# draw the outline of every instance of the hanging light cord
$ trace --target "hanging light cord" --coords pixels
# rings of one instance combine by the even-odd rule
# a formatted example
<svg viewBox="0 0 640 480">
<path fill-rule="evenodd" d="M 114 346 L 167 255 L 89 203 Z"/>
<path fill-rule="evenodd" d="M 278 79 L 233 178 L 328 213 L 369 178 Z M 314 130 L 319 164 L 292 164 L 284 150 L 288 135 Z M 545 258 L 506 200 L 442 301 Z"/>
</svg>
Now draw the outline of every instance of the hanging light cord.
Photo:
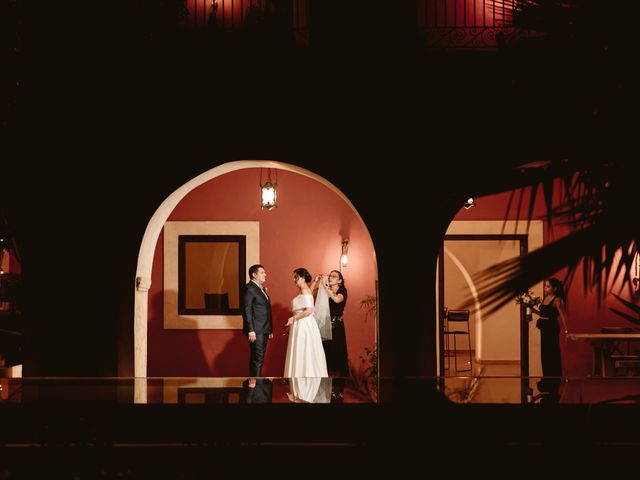
<svg viewBox="0 0 640 480">
<path fill-rule="evenodd" d="M 272 182 L 271 173 L 272 168 L 268 168 L 268 177 L 267 182 L 274 184 L 272 185 L 277 185 L 278 184 L 277 175 L 277 169 L 274 169 L 275 181 L 275 183 Z M 260 182 L 259 186 L 262 187 L 263 185 L 263 168 L 260 168 Z"/>
</svg>

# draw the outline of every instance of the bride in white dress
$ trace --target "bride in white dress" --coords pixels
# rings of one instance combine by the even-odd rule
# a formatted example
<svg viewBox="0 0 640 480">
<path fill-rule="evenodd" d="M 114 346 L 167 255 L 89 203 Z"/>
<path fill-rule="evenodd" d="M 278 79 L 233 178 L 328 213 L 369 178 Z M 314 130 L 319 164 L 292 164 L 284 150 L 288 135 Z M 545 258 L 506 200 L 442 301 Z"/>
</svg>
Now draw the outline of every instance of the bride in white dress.
<svg viewBox="0 0 640 480">
<path fill-rule="evenodd" d="M 308 284 L 312 278 L 308 271 L 303 268 L 299 268 L 294 271 L 294 282 L 301 292 L 292 300 L 293 316 L 288 319 L 286 326 L 290 327 L 283 377 L 328 377 L 326 360 L 319 328 L 314 316 L 314 299 Z"/>
</svg>

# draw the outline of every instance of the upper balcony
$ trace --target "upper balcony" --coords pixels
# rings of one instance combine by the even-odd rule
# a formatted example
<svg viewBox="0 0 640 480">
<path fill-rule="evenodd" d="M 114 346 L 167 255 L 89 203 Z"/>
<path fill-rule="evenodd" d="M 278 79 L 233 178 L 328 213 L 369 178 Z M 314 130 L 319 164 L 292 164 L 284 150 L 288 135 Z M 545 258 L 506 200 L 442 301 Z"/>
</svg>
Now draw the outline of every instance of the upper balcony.
<svg viewBox="0 0 640 480">
<path fill-rule="evenodd" d="M 312 0 L 175 0 L 162 2 L 163 8 L 172 5 L 173 15 L 179 15 L 173 19 L 186 29 L 199 29 L 237 35 L 248 33 L 278 35 L 303 46 L 312 46 L 317 39 L 326 38 L 327 31 L 336 37 L 333 41 L 338 41 L 341 34 L 358 38 L 362 32 L 368 32 L 365 36 L 375 32 L 396 31 L 405 28 L 426 49 L 486 51 L 497 50 L 500 43 L 520 34 L 512 25 L 513 15 L 519 0 L 412 0 L 405 2 L 354 2 L 344 3 Z M 145 4 L 145 8 L 154 8 L 152 2 Z"/>
<path fill-rule="evenodd" d="M 519 30 L 513 27 L 513 18 L 517 5 L 517 0 L 416 0 L 416 6 L 417 24 L 421 39 L 428 48 L 461 50 L 496 50 L 500 43 L 520 34 Z"/>
</svg>

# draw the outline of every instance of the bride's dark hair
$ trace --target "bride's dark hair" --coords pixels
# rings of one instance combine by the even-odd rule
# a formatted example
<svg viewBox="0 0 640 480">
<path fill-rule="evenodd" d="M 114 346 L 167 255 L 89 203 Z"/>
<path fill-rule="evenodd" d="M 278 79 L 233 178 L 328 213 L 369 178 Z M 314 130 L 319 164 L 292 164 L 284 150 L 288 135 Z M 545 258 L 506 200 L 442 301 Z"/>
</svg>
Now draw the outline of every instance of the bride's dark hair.
<svg viewBox="0 0 640 480">
<path fill-rule="evenodd" d="M 306 283 L 310 283 L 312 279 L 311 275 L 310 274 L 307 269 L 300 267 L 302 268 L 299 268 L 295 269 L 293 273 L 299 277 L 303 278 L 304 279 Z"/>
</svg>

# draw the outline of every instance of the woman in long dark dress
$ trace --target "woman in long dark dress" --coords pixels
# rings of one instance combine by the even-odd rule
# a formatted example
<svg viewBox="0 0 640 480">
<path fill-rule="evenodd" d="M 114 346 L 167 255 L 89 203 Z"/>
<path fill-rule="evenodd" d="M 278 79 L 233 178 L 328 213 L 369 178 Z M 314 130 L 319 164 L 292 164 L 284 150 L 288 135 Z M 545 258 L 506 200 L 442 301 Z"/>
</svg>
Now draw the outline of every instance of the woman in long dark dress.
<svg viewBox="0 0 640 480">
<path fill-rule="evenodd" d="M 349 377 L 349 370 L 347 346 L 343 315 L 347 300 L 348 294 L 347 289 L 344 284 L 344 279 L 341 272 L 333 269 L 328 276 L 325 275 L 316 277 L 316 281 L 320 281 L 320 287 L 325 289 L 329 297 L 329 306 L 331 318 L 331 324 L 332 340 L 324 340 L 322 342 L 325 352 L 329 374 L 333 376 L 345 377 Z"/>
<path fill-rule="evenodd" d="M 566 299 L 563 286 L 561 281 L 555 278 L 550 278 L 544 282 L 543 290 L 544 294 L 543 300 L 538 309 L 533 311 L 541 317 L 536 321 L 536 326 L 541 332 L 541 350 L 542 372 L 544 377 L 562 377 L 562 367 L 559 338 L 561 329 L 566 335 L 568 332 L 567 320 L 565 310 L 565 305 Z"/>
</svg>

